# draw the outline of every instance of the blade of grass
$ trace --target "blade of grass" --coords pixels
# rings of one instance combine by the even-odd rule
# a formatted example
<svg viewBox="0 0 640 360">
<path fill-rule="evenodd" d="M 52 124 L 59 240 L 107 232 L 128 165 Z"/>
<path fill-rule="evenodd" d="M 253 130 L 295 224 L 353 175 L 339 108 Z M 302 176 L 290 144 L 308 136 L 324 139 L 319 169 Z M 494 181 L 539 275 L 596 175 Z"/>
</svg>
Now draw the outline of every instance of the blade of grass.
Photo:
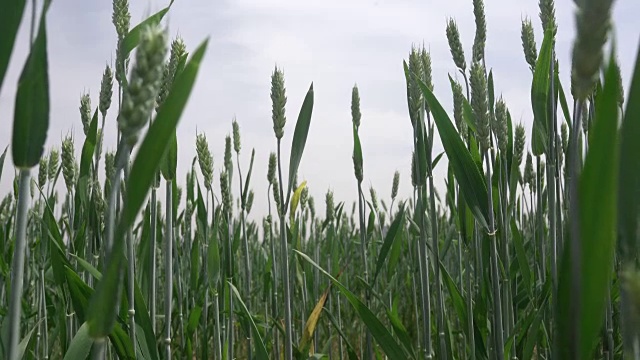
<svg viewBox="0 0 640 360">
<path fill-rule="evenodd" d="M 306 95 L 297 120 L 292 142 L 289 166 L 288 189 L 285 203 L 285 210 L 288 205 L 298 168 L 301 160 L 310 126 L 314 102 L 314 96 L 313 83 L 312 83 Z"/>
<path fill-rule="evenodd" d="M 591 134 L 591 139 L 579 185 L 579 198 L 582 205 L 579 209 L 581 252 L 578 259 L 581 263 L 581 275 L 580 294 L 571 294 L 571 258 L 568 251 L 570 247 L 566 247 L 560 276 L 558 294 L 558 344 L 569 344 L 573 334 L 577 333 L 578 354 L 573 354 L 580 359 L 592 357 L 605 316 L 607 292 L 611 283 L 616 239 L 618 182 L 618 117 L 617 94 L 619 83 L 615 69 L 614 59 L 612 54 L 607 71 L 603 92 L 596 107 L 596 112 Z M 579 328 L 573 328 L 569 319 L 570 307 L 575 306 L 570 299 L 577 295 L 581 300 L 581 305 L 578 309 Z M 563 346 L 558 348 L 561 357 L 569 357 L 570 346 Z"/>
</svg>

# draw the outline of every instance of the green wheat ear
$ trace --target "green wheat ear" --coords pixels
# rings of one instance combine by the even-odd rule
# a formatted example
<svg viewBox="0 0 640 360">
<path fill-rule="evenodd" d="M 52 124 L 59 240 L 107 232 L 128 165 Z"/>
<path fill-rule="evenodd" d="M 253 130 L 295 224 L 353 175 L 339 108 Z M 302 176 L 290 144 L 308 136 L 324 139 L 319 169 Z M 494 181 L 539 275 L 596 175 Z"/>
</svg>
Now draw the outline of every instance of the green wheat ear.
<svg viewBox="0 0 640 360">
<path fill-rule="evenodd" d="M 214 164 L 212 155 L 210 151 L 207 139 L 205 134 L 198 134 L 196 137 L 196 149 L 197 157 L 200 169 L 204 179 L 204 185 L 208 190 L 212 190 L 213 172 Z"/>
<path fill-rule="evenodd" d="M 526 138 L 525 129 L 522 124 L 518 124 L 515 129 L 514 150 L 514 158 L 515 162 L 519 167 L 522 162 L 524 151 L 526 144 Z"/>
<path fill-rule="evenodd" d="M 105 187 L 104 193 L 107 197 L 111 193 L 112 181 L 115 175 L 115 152 L 106 152 L 105 157 L 105 180 L 104 189 Z"/>
<path fill-rule="evenodd" d="M 527 157 L 525 166 L 524 177 L 524 183 L 529 185 L 532 190 L 535 191 L 535 172 L 533 168 L 533 164 L 531 152 L 527 152 Z"/>
<path fill-rule="evenodd" d="M 76 170 L 74 148 L 74 144 L 73 140 L 71 136 L 67 136 L 63 141 L 62 146 L 62 161 L 63 175 L 66 187 L 70 191 L 74 186 L 76 174 Z"/>
<path fill-rule="evenodd" d="M 529 65 L 532 72 L 533 73 L 535 69 L 535 65 L 538 57 L 537 52 L 537 48 L 535 40 L 534 31 L 533 26 L 530 19 L 526 18 L 522 21 L 521 35 L 522 45 L 526 61 Z"/>
<path fill-rule="evenodd" d="M 477 125 L 477 130 L 479 141 L 483 150 L 489 149 L 490 145 L 490 129 L 488 109 L 487 89 L 487 85 L 484 66 L 479 62 L 475 61 L 472 65 L 471 70 L 471 77 L 470 81 L 471 85 L 471 105 Z"/>
<path fill-rule="evenodd" d="M 104 118 L 107 112 L 111 105 L 112 98 L 113 92 L 113 74 L 111 68 L 106 64 L 101 83 L 101 87 L 99 101 L 99 110 Z"/>
<path fill-rule="evenodd" d="M 286 123 L 285 107 L 287 100 L 285 86 L 284 73 L 276 67 L 272 75 L 271 84 L 272 114 L 273 127 L 277 140 L 281 139 L 284 134 L 284 127 Z"/>
<path fill-rule="evenodd" d="M 507 106 L 502 97 L 500 97 L 496 104 L 493 130 L 496 136 L 499 150 L 504 154 L 506 154 L 507 145 L 508 141 L 507 116 Z"/>
<path fill-rule="evenodd" d="M 166 37 L 165 31 L 157 25 L 144 27 L 140 35 L 140 42 L 136 54 L 135 63 L 132 69 L 131 77 L 123 93 L 122 107 L 118 119 L 118 127 L 129 146 L 133 146 L 138 140 L 138 133 L 147 123 L 154 107 L 156 97 L 161 85 L 163 66 L 163 62 L 167 52 Z"/>
<path fill-rule="evenodd" d="M 395 199 L 397 196 L 399 188 L 400 175 L 399 171 L 396 170 L 393 178 L 392 185 L 391 198 L 395 200 Z"/>
<path fill-rule="evenodd" d="M 360 102 L 359 91 L 357 85 L 353 85 L 355 86 L 352 88 L 351 111 L 352 117 L 352 121 L 357 130 L 360 126 L 361 121 Z"/>
<path fill-rule="evenodd" d="M 466 64 L 464 52 L 461 42 L 460 37 L 459 31 L 456 23 L 454 19 L 450 18 L 447 22 L 446 33 L 451 54 L 455 64 L 461 72 L 465 73 L 466 69 Z"/>
<path fill-rule="evenodd" d="M 46 155 L 43 155 L 40 159 L 39 163 L 38 176 L 38 186 L 43 189 L 45 185 L 48 178 L 48 159 Z"/>
<path fill-rule="evenodd" d="M 413 46 L 409 58 L 409 71 L 415 75 L 409 78 L 408 90 L 409 112 L 411 121 L 414 128 L 416 123 L 419 121 L 421 114 L 423 103 L 423 99 L 422 92 L 419 86 L 417 79 L 423 79 L 423 63 L 418 49 Z"/>
<path fill-rule="evenodd" d="M 325 217 L 327 222 L 329 223 L 333 221 L 335 217 L 334 216 L 334 210 L 335 206 L 334 201 L 334 196 L 333 191 L 329 190 L 328 190 L 325 197 L 326 212 Z"/>
<path fill-rule="evenodd" d="M 312 219 L 315 218 L 316 211 L 315 208 L 315 201 L 313 197 L 314 196 L 310 196 L 308 200 L 308 203 Z"/>
<path fill-rule="evenodd" d="M 476 28 L 476 30 L 473 47 L 473 62 L 480 62 L 484 60 L 484 56 L 486 40 L 486 34 L 487 32 L 485 15 L 484 4 L 482 0 L 473 0 L 474 13 Z"/>
<path fill-rule="evenodd" d="M 371 202 L 373 207 L 376 211 L 377 212 L 379 208 L 379 205 L 377 193 L 375 189 L 374 189 L 372 185 L 369 190 L 370 192 Z"/>
<path fill-rule="evenodd" d="M 554 0 L 540 0 L 539 3 L 540 14 L 539 14 L 541 21 L 544 32 L 551 27 L 554 40 L 557 33 L 557 23 L 555 13 L 555 7 Z"/>
<path fill-rule="evenodd" d="M 81 96 L 79 109 L 80 111 L 81 119 L 83 126 L 83 130 L 86 137 L 89 131 L 91 120 L 91 101 L 90 96 L 87 92 Z"/>
<path fill-rule="evenodd" d="M 57 174 L 59 166 L 60 156 L 58 150 L 54 148 L 55 149 L 52 149 L 49 156 L 48 171 L 48 175 L 49 181 L 53 181 L 55 178 Z"/>
<path fill-rule="evenodd" d="M 275 176 L 276 172 L 277 158 L 275 152 L 271 152 L 269 155 L 268 166 L 267 179 L 269 183 L 269 184 L 273 185 L 274 184 L 276 180 Z"/>
<path fill-rule="evenodd" d="M 241 149 L 241 139 L 240 134 L 239 125 L 237 121 L 234 116 L 233 122 L 232 120 L 233 146 L 235 153 L 239 153 Z"/>
<path fill-rule="evenodd" d="M 232 213 L 233 205 L 233 201 L 231 195 L 229 184 L 228 175 L 226 172 L 220 172 L 220 184 L 222 199 L 223 208 L 223 212 L 230 215 Z"/>
<path fill-rule="evenodd" d="M 420 52 L 420 57 L 422 64 L 422 76 L 421 80 L 432 92 L 434 88 L 432 77 L 432 63 L 430 53 L 425 50 L 424 45 Z M 429 111 L 429 107 L 426 98 L 424 102 L 424 107 L 426 111 Z"/>
<path fill-rule="evenodd" d="M 465 99 L 462 86 L 457 80 L 453 80 L 450 76 L 450 81 L 452 89 L 453 96 L 454 114 L 454 120 L 458 131 L 463 139 L 467 139 L 467 125 L 463 118 L 463 103 Z"/>
<path fill-rule="evenodd" d="M 129 11 L 129 5 L 128 0 L 113 0 L 113 6 L 112 21 L 114 25 L 119 38 L 121 39 L 125 37 L 129 31 L 131 17 Z"/>
<path fill-rule="evenodd" d="M 230 185 L 232 180 L 233 175 L 233 171 L 232 150 L 232 139 L 230 135 L 227 135 L 225 138 L 224 162 L 224 167 L 228 177 L 229 177 L 229 183 Z"/>
<path fill-rule="evenodd" d="M 415 152 L 415 151 L 412 152 L 411 165 L 411 178 L 412 186 L 415 188 L 419 186 L 420 184 L 418 177 L 417 160 L 417 156 Z"/>
<path fill-rule="evenodd" d="M 282 202 L 280 197 L 279 184 L 276 178 L 272 184 L 273 188 L 273 193 L 274 201 L 276 204 L 278 215 L 282 215 Z"/>
<path fill-rule="evenodd" d="M 584 100 L 592 93 L 597 79 L 599 75 L 598 72 L 603 60 L 603 47 L 607 39 L 609 30 L 611 28 L 610 17 L 613 0 L 582 0 L 577 3 L 576 23 L 577 31 L 572 53 L 572 92 L 577 99 Z"/>
</svg>

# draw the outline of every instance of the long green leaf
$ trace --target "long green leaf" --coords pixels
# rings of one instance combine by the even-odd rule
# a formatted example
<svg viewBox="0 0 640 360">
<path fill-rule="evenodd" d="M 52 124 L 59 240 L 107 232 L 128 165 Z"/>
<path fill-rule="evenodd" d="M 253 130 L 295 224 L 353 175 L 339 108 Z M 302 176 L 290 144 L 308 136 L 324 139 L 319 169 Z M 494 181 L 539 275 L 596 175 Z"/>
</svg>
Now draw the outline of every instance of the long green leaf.
<svg viewBox="0 0 640 360">
<path fill-rule="evenodd" d="M 173 135 L 189 97 L 198 73 L 202 59 L 206 51 L 208 40 L 205 40 L 198 48 L 182 72 L 177 76 L 165 101 L 158 113 L 142 143 L 132 166 L 127 183 L 127 195 L 125 199 L 121 217 L 117 228 L 111 256 L 102 280 L 98 283 L 95 293 L 91 300 L 91 310 L 89 316 L 90 332 L 93 337 L 103 337 L 110 333 L 115 321 L 117 309 L 113 301 L 114 295 L 121 292 L 124 253 L 123 252 L 125 231 L 131 227 L 146 198 L 159 167 L 166 145 Z"/>
<path fill-rule="evenodd" d="M 378 256 L 372 284 L 375 284 L 377 278 L 383 266 L 390 249 L 392 245 L 396 240 L 399 231 L 404 223 L 404 215 L 405 211 L 404 204 L 400 204 L 400 209 L 398 214 L 395 218 L 390 226 L 388 231 L 385 236 L 382 247 Z"/>
<path fill-rule="evenodd" d="M 297 120 L 292 143 L 290 156 L 287 198 L 286 205 L 288 205 L 289 200 L 295 179 L 305 146 L 307 137 L 309 130 L 312 115 L 314 100 L 314 96 L 313 83 L 312 83 L 306 95 Z"/>
<path fill-rule="evenodd" d="M 638 199 L 640 195 L 640 156 L 636 156 L 640 153 L 640 110 L 640 44 L 637 53 L 635 66 L 620 135 L 620 164 L 625 164 L 619 168 L 618 185 L 618 199 Z M 635 261 L 640 247 L 637 227 L 640 210 L 640 201 L 618 201 L 618 230 L 620 238 L 620 248 L 625 261 Z"/>
<path fill-rule="evenodd" d="M 20 342 L 18 345 L 18 359 L 23 359 L 27 349 L 32 340 L 31 338 L 34 331 L 39 325 L 39 323 L 38 323 L 30 330 Z"/>
<path fill-rule="evenodd" d="M 0 179 L 1 179 L 3 171 L 3 169 L 5 161 L 8 148 L 8 146 L 7 146 L 0 157 Z"/>
<path fill-rule="evenodd" d="M 160 22 L 169 10 L 173 3 L 173 1 L 165 8 L 152 15 L 137 25 L 126 34 L 121 45 L 122 47 L 124 58 L 126 58 L 140 42 L 140 36 L 144 28 L 150 25 L 155 25 L 160 23 Z"/>
<path fill-rule="evenodd" d="M 573 293 L 571 266 L 570 246 L 566 246 L 562 264 L 558 287 L 558 327 L 559 343 L 567 345 L 559 348 L 561 359 L 573 356 L 578 359 L 592 358 L 605 316 L 606 300 L 612 277 L 614 254 L 616 239 L 618 183 L 618 117 L 617 94 L 619 83 L 612 54 L 606 73 L 605 82 L 602 95 L 598 99 L 588 152 L 585 161 L 584 168 L 579 180 L 579 196 L 580 246 L 581 252 L 576 260 L 580 261 L 580 289 L 578 294 Z M 579 322 L 578 328 L 573 328 L 570 317 L 573 296 L 580 298 L 577 317 Z M 570 353 L 573 333 L 577 342 L 577 354 Z"/>
<path fill-rule="evenodd" d="M 354 309 L 358 314 L 360 318 L 365 324 L 373 336 L 382 348 L 386 355 L 393 359 L 401 360 L 409 358 L 400 345 L 396 341 L 386 327 L 366 305 L 340 282 L 332 276 L 305 254 L 297 250 L 294 250 L 297 254 L 325 275 L 339 288 L 341 293 L 345 296 Z"/>
<path fill-rule="evenodd" d="M 547 149 L 548 134 L 547 111 L 548 105 L 550 81 L 550 71 L 553 41 L 553 33 L 550 28 L 545 33 L 536 64 L 531 90 L 531 100 L 534 117 L 533 130 L 531 138 L 532 150 L 534 155 L 542 155 Z"/>
<path fill-rule="evenodd" d="M 488 228 L 488 215 L 489 213 L 487 188 L 484 179 L 470 153 L 467 149 L 446 112 L 431 91 L 421 80 L 417 79 L 421 89 L 431 110 L 444 148 L 463 196 L 477 221 L 486 228 Z"/>
<path fill-rule="evenodd" d="M 250 160 L 250 164 L 246 179 L 245 179 L 242 203 L 243 206 L 246 206 L 247 199 L 249 190 L 249 186 L 253 169 L 255 154 L 255 149 L 252 149 L 251 159 Z"/>
<path fill-rule="evenodd" d="M 161 160 L 160 170 L 165 180 L 174 180 L 176 177 L 178 150 L 177 137 L 175 131 L 174 131 L 166 147 L 164 154 Z"/>
<path fill-rule="evenodd" d="M 234 285 L 229 281 L 228 284 L 235 296 L 241 306 L 241 310 L 242 310 L 249 321 L 251 326 L 251 329 L 254 335 L 254 342 L 256 346 L 256 356 L 257 360 L 268 360 L 269 356 L 267 351 L 263 340 L 259 330 L 252 317 L 251 314 L 242 299 L 238 291 Z"/>
<path fill-rule="evenodd" d="M 43 152 L 49 125 L 49 83 L 47 45 L 46 16 L 50 2 L 46 0 L 41 17 L 38 32 L 19 79 L 15 102 L 12 142 L 12 155 L 15 166 L 19 168 L 31 168 L 37 165 Z"/>
<path fill-rule="evenodd" d="M 0 41 L 0 91 L 1 91 L 5 75 L 10 62 L 11 56 L 24 11 L 26 0 L 2 0 L 0 3 L 0 8 L 3 9 L 0 13 L 0 34 L 2 34 L 2 41 Z"/>
<path fill-rule="evenodd" d="M 516 255 L 521 277 L 522 275 L 523 284 L 527 290 L 529 295 L 533 295 L 533 291 L 531 279 L 531 272 L 525 251 L 523 239 L 519 229 L 518 229 L 516 224 L 515 219 L 512 219 L 510 224 L 513 237 Z"/>
<path fill-rule="evenodd" d="M 97 134 L 98 113 L 98 109 L 97 107 L 91 121 L 89 131 L 83 145 L 81 157 L 79 178 L 83 178 L 89 176 L 91 165 L 96 144 Z"/>
<path fill-rule="evenodd" d="M 64 360 L 77 360 L 86 359 L 90 352 L 91 348 L 93 344 L 93 339 L 89 335 L 89 326 L 87 322 L 84 322 L 81 327 L 80 327 L 71 341 L 66 353 L 65 352 Z"/>
</svg>

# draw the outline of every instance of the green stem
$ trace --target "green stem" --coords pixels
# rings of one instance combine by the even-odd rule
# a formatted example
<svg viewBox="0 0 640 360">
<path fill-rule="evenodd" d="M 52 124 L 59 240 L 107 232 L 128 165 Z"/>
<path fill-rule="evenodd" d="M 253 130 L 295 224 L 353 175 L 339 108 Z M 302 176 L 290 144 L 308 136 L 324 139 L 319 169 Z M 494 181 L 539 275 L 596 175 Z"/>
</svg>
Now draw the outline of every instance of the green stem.
<svg viewBox="0 0 640 360">
<path fill-rule="evenodd" d="M 427 153 L 427 165 L 430 207 L 431 229 L 431 233 L 433 245 L 434 261 L 435 282 L 437 306 L 436 313 L 437 327 L 439 342 L 439 358 L 444 359 L 448 359 L 448 353 L 446 344 L 444 322 L 444 303 L 441 286 L 440 261 L 440 256 L 438 232 L 438 222 L 435 201 L 435 194 L 433 178 L 433 170 L 432 155 L 429 150 Z M 428 126 L 431 127 L 431 116 L 427 110 L 427 116 Z M 433 139 L 429 137 L 427 143 L 432 143 Z"/>
<path fill-rule="evenodd" d="M 135 256 L 132 232 L 131 228 L 128 228 L 126 234 L 128 264 L 128 283 L 129 287 L 128 291 L 129 301 L 129 309 L 128 314 L 130 322 L 130 335 L 132 344 L 137 344 L 136 337 L 135 314 L 135 291 L 134 293 L 135 285 Z M 128 167 L 130 153 L 126 152 L 126 159 L 124 169 L 124 174 L 126 180 L 129 175 L 129 165 Z"/>
<path fill-rule="evenodd" d="M 281 254 L 283 264 L 282 275 L 284 290 L 285 324 L 285 360 L 293 360 L 293 351 L 292 340 L 293 334 L 292 329 L 291 306 L 291 295 L 289 273 L 290 273 L 289 264 L 286 223 L 285 222 L 286 207 L 283 189 L 286 185 L 282 182 L 281 159 L 281 142 L 278 138 L 277 145 L 277 153 L 278 173 L 280 185 L 280 196 L 282 207 L 280 213 L 280 220 Z"/>
<path fill-rule="evenodd" d="M 19 192 L 16 219 L 16 238 L 12 266 L 11 294 L 9 306 L 9 340 L 6 359 L 17 359 L 20 334 L 21 302 L 22 298 L 24 275 L 25 252 L 27 239 L 26 238 L 26 233 L 28 202 L 30 194 L 30 188 L 29 184 L 30 178 L 30 169 L 20 169 Z"/>
<path fill-rule="evenodd" d="M 249 253 L 249 249 L 246 226 L 245 214 L 246 210 L 245 198 L 242 175 L 239 158 L 239 151 L 236 154 L 236 159 L 240 189 L 240 197 L 241 203 L 240 218 L 242 233 L 244 252 L 244 260 L 245 279 L 244 283 L 245 287 L 245 295 L 248 307 L 251 307 L 251 271 Z M 251 333 L 249 330 L 246 334 L 247 347 L 248 355 L 248 359 L 252 359 Z"/>
<path fill-rule="evenodd" d="M 580 319 L 579 317 L 581 305 L 580 297 L 581 287 L 581 269 L 580 254 L 581 254 L 579 202 L 578 191 L 579 171 L 581 158 L 580 153 L 581 149 L 578 145 L 578 140 L 581 124 L 581 110 L 585 100 L 578 100 L 574 109 L 574 117 L 572 125 L 570 156 L 570 171 L 569 194 L 570 205 L 569 209 L 570 217 L 570 247 L 571 281 L 570 300 L 572 305 L 569 310 L 570 326 L 571 331 L 570 338 L 570 352 L 573 358 L 577 358 L 579 351 L 578 345 L 580 341 Z"/>
<path fill-rule="evenodd" d="M 172 184 L 172 180 L 166 180 L 166 219 L 165 224 L 166 228 L 165 233 L 165 337 L 164 339 L 166 359 L 171 359 L 171 323 L 172 298 L 173 282 L 173 272 L 172 268 L 173 258 L 172 254 L 173 250 L 173 207 Z"/>
<path fill-rule="evenodd" d="M 270 194 L 271 190 L 271 184 L 269 184 L 267 192 L 268 200 L 268 211 L 270 224 L 269 229 L 269 233 L 270 253 L 272 265 L 272 279 L 273 283 L 272 302 L 272 319 L 278 319 L 278 313 L 277 309 L 278 299 L 278 278 L 275 243 L 273 236 L 273 222 L 272 218 Z M 279 350 L 279 332 L 275 328 L 272 334 L 274 338 L 274 351 L 276 359 L 280 359 Z"/>
<path fill-rule="evenodd" d="M 155 334 L 156 328 L 156 255 L 157 223 L 157 191 L 155 186 L 151 189 L 150 212 L 150 221 L 149 258 L 149 269 L 148 273 L 150 286 L 149 291 L 149 309 L 152 327 Z"/>
<path fill-rule="evenodd" d="M 358 182 L 358 194 L 359 220 L 360 230 L 361 252 L 364 270 L 364 279 L 368 282 L 368 265 L 367 260 L 366 237 L 365 212 L 364 209 L 362 188 L 360 182 Z M 370 331 L 367 329 L 365 330 L 366 336 L 366 347 L 367 359 L 373 359 L 373 351 L 372 340 Z M 367 289 L 365 296 L 366 300 L 365 305 L 369 307 L 370 294 Z"/>
<path fill-rule="evenodd" d="M 490 256 L 491 268 L 491 274 L 493 289 L 494 317 L 494 323 L 495 351 L 498 359 L 504 359 L 504 345 L 503 320 L 503 313 L 501 299 L 499 270 L 498 267 L 498 260 L 497 239 L 495 235 L 496 231 L 494 216 L 491 180 L 491 166 L 488 151 L 485 149 L 484 154 L 487 168 L 486 175 L 486 179 L 488 191 L 489 224 L 489 236 L 491 243 L 491 252 Z"/>
</svg>

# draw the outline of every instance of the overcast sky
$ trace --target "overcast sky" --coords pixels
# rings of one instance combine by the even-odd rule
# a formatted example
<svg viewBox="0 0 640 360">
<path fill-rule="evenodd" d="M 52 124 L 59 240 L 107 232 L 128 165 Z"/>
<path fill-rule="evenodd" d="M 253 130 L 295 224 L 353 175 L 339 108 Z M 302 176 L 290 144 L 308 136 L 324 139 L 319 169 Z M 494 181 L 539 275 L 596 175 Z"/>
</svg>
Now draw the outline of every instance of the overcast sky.
<svg viewBox="0 0 640 360">
<path fill-rule="evenodd" d="M 258 0 L 176 0 L 166 19 L 171 38 L 180 34 L 191 51 L 206 38 L 211 40 L 194 89 L 178 128 L 179 156 L 179 182 L 184 184 L 186 171 L 195 155 L 195 132 L 205 132 L 213 152 L 217 179 L 222 163 L 225 135 L 231 132 L 231 121 L 235 115 L 240 125 L 242 138 L 241 167 L 247 172 L 252 147 L 257 151 L 251 188 L 257 193 L 252 218 L 266 213 L 266 177 L 268 154 L 276 148 L 271 118 L 270 77 L 276 64 L 284 70 L 288 101 L 283 153 L 286 163 L 296 118 L 309 85 L 314 82 L 315 102 L 310 131 L 299 172 L 299 181 L 307 180 L 319 212 L 324 211 L 324 195 L 330 187 L 338 201 L 355 201 L 356 183 L 353 173 L 350 107 L 351 89 L 356 82 L 360 90 L 362 115 L 361 138 L 363 148 L 365 187 L 373 185 L 382 199 L 389 199 L 393 171 L 401 171 L 400 195 L 405 198 L 411 195 L 410 166 L 412 128 L 408 116 L 402 63 L 414 43 L 424 44 L 431 51 L 435 93 L 447 110 L 451 112 L 451 93 L 447 76 L 457 73 L 451 58 L 445 34 L 446 20 L 451 16 L 457 21 L 466 55 L 470 58 L 475 29 L 472 0 L 334 0 L 312 1 Z M 63 138 L 71 132 L 76 138 L 76 157 L 80 152 L 83 136 L 78 107 L 80 96 L 86 91 L 90 92 L 93 106 L 97 105 L 102 73 L 106 64 L 114 64 L 116 33 L 111 21 L 112 5 L 110 1 L 75 1 L 55 0 L 48 15 L 51 115 L 46 148 L 59 147 Z M 485 0 L 488 29 L 486 48 L 486 64 L 494 72 L 496 96 L 503 94 L 515 122 L 525 122 L 529 138 L 532 117 L 529 96 L 531 75 L 523 55 L 520 37 L 521 19 L 527 16 L 533 19 L 538 47 L 542 39 L 537 0 L 498 1 Z M 615 31 L 624 85 L 628 87 L 640 33 L 637 16 L 640 12 L 638 0 L 617 0 L 614 9 Z M 5 147 L 10 141 L 16 83 L 28 50 L 28 17 L 26 15 L 0 95 L 0 146 Z M 556 15 L 559 23 L 557 51 L 564 88 L 569 89 L 570 48 L 574 34 L 574 3 L 565 0 L 556 2 Z M 167 4 L 168 0 L 138 1 L 131 1 L 131 27 Z M 115 149 L 116 115 L 113 106 L 107 118 L 106 149 Z M 13 166 L 9 152 L 0 184 L 3 194 L 10 189 Z M 437 186 L 442 189 L 447 162 L 441 162 L 436 170 Z M 443 150 L 438 141 L 434 147 L 435 154 Z M 237 198 L 238 184 L 235 175 L 233 187 Z"/>
</svg>

